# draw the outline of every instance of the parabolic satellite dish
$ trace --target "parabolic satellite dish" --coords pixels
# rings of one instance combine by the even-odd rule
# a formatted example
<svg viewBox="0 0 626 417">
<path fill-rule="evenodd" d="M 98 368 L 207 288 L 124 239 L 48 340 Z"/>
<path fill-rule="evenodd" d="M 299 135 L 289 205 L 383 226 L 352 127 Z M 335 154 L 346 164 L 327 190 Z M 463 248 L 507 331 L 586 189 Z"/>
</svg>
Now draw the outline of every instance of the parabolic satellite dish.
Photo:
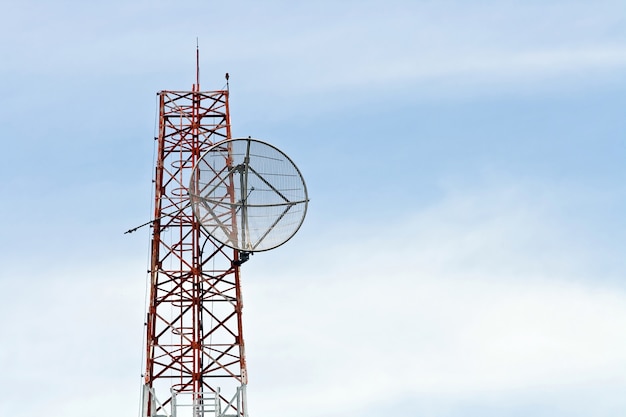
<svg viewBox="0 0 626 417">
<path fill-rule="evenodd" d="M 308 200 L 306 185 L 300 172 L 290 158 L 274 146 L 252 138 L 225 140 L 214 145 L 200 158 L 193 170 L 190 182 L 189 190 L 192 207 L 195 217 L 209 234 L 220 243 L 243 252 L 256 252 L 269 250 L 278 247 L 287 241 L 298 231 L 306 215 Z"/>
</svg>

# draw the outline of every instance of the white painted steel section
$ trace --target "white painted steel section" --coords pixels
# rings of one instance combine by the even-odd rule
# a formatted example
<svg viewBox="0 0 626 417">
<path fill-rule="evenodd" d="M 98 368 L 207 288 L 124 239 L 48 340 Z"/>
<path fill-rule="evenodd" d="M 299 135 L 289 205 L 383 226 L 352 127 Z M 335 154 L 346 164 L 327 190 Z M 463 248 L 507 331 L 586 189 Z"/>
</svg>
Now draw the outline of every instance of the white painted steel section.
<svg viewBox="0 0 626 417">
<path fill-rule="evenodd" d="M 147 410 L 154 410 L 158 408 L 165 410 L 163 406 L 158 400 L 153 389 L 149 385 L 144 385 L 142 394 L 143 398 L 142 402 L 143 404 L 143 417 L 176 417 L 170 413 L 171 414 L 154 414 L 150 416 L 147 416 Z M 151 399 L 151 405 L 152 406 L 148 407 L 148 403 Z"/>
<path fill-rule="evenodd" d="M 246 384 L 238 387 L 235 394 L 231 400 L 227 402 L 220 399 L 220 394 L 219 387 L 217 393 L 203 393 L 181 392 L 172 391 L 171 414 L 164 416 L 143 416 L 146 417 L 248 417 L 247 408 Z"/>
</svg>

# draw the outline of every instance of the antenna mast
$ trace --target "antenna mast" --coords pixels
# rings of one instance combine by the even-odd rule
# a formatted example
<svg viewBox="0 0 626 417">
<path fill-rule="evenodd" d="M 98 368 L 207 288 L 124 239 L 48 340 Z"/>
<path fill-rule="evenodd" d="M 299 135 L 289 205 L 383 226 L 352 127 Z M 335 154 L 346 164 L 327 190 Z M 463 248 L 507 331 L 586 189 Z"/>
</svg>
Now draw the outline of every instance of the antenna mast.
<svg viewBox="0 0 626 417">
<path fill-rule="evenodd" d="M 201 157 L 214 143 L 231 138 L 228 90 L 200 92 L 199 73 L 199 48 L 197 44 L 196 55 L 196 81 L 191 91 L 159 91 L 159 121 L 158 148 L 154 180 L 155 188 L 154 213 L 152 224 L 149 303 L 146 324 L 146 358 L 143 391 L 142 417 L 243 417 L 247 417 L 246 394 L 247 379 L 242 326 L 242 307 L 239 252 L 213 239 L 194 217 L 188 194 L 188 188 L 193 168 Z M 226 187 L 222 198 L 230 202 L 233 187 Z"/>
<path fill-rule="evenodd" d="M 267 251 L 285 243 L 298 231 L 305 217 L 309 200 L 304 180 L 299 170 L 287 155 L 270 144 L 254 139 L 232 139 L 229 109 L 228 73 L 226 73 L 226 90 L 200 91 L 199 74 L 199 49 L 196 45 L 196 81 L 191 91 L 159 91 L 159 128 L 155 178 L 154 220 L 148 223 L 152 225 L 149 303 L 146 324 L 146 360 L 143 378 L 142 417 L 248 417 L 246 392 L 247 378 L 243 335 L 240 266 L 255 252 Z"/>
</svg>

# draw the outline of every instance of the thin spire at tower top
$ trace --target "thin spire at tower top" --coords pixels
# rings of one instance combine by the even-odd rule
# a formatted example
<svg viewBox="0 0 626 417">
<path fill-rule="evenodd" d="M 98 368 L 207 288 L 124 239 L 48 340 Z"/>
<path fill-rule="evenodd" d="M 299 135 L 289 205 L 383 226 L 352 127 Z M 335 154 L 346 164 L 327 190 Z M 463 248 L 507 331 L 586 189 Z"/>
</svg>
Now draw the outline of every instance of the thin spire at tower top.
<svg viewBox="0 0 626 417">
<path fill-rule="evenodd" d="M 198 38 L 196 38 L 196 81 L 195 88 L 196 86 L 196 91 L 199 91 L 200 87 L 199 80 L 199 71 L 200 73 L 199 66 L 199 45 Z"/>
</svg>

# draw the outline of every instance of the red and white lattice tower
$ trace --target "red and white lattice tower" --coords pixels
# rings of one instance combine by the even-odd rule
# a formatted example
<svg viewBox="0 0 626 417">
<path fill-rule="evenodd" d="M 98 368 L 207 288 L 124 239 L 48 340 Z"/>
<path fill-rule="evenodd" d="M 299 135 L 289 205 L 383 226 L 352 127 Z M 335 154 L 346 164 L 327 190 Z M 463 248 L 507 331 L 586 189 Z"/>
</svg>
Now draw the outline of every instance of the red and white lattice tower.
<svg viewBox="0 0 626 417">
<path fill-rule="evenodd" d="M 216 241 L 203 229 L 193 215 L 187 190 L 193 168 L 203 153 L 215 143 L 231 137 L 228 90 L 200 91 L 198 76 L 191 91 L 159 91 L 159 127 L 155 175 L 154 219 L 151 223 L 152 229 L 149 302 L 146 325 L 146 356 L 142 408 L 142 417 L 247 416 L 246 401 L 246 367 L 242 329 L 242 302 L 240 284 L 239 252 Z"/>
</svg>

